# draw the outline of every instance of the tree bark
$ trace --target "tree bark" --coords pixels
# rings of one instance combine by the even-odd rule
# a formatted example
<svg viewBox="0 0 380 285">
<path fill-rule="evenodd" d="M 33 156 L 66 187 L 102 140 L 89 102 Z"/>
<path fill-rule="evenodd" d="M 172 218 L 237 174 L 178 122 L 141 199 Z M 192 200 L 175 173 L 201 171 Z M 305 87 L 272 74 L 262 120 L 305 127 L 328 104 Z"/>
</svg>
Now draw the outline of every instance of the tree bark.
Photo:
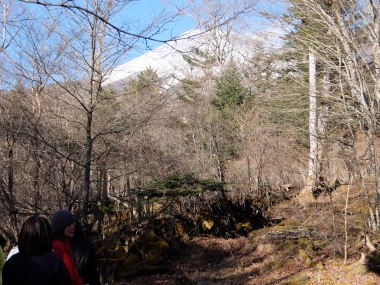
<svg viewBox="0 0 380 285">
<path fill-rule="evenodd" d="M 316 166 L 318 162 L 318 149 L 317 126 L 317 97 L 316 74 L 316 57 L 314 52 L 310 48 L 309 53 L 309 99 L 310 103 L 309 118 L 309 137 L 310 141 L 309 160 L 308 173 L 305 185 L 300 194 L 307 196 L 312 196 L 312 193 L 315 186 L 317 174 L 316 171 L 317 171 Z"/>
</svg>

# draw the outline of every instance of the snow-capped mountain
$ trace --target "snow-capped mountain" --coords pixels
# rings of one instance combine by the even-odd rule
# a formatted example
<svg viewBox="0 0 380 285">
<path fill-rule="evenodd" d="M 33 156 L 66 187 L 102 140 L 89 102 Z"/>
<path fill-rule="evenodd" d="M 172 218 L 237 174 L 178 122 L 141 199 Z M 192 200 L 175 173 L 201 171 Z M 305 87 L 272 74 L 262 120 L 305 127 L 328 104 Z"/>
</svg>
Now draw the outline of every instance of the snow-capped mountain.
<svg viewBox="0 0 380 285">
<path fill-rule="evenodd" d="M 178 80 L 170 79 L 174 73 L 176 78 L 182 78 L 186 76 L 199 74 L 200 70 L 190 65 L 185 61 L 184 56 L 197 49 L 208 52 L 211 54 L 220 53 L 219 55 L 229 59 L 233 58 L 235 61 L 242 62 L 248 59 L 254 54 L 258 52 L 262 52 L 266 49 L 278 49 L 281 45 L 279 37 L 283 32 L 268 26 L 267 30 L 255 35 L 246 35 L 230 34 L 228 38 L 223 36 L 223 34 L 217 34 L 213 31 L 204 32 L 194 29 L 183 34 L 175 41 L 170 42 L 144 54 L 115 68 L 109 75 L 105 82 L 106 84 L 125 85 L 130 79 L 135 78 L 137 74 L 148 68 L 151 68 L 156 71 L 158 76 L 162 78 L 166 78 L 166 84 L 171 85 L 176 84 Z"/>
<path fill-rule="evenodd" d="M 170 42 L 146 53 L 115 68 L 105 82 L 109 84 L 122 80 L 125 80 L 133 76 L 149 67 L 155 70 L 160 77 L 170 75 L 177 66 L 182 66 L 184 61 L 181 54 L 190 52 L 192 46 L 197 47 L 203 45 L 199 41 L 199 37 L 194 37 L 190 39 L 186 39 L 175 42 Z M 190 36 L 198 32 L 194 30 L 187 33 L 185 33 Z"/>
</svg>

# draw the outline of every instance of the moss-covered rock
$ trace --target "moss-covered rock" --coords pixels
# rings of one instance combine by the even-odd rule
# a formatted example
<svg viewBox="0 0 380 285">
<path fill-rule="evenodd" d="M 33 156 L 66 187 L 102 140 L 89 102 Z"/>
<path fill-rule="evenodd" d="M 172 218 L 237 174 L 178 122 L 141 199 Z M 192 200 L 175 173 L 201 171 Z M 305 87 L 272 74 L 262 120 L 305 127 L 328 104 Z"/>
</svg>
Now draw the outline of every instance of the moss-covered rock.
<svg viewBox="0 0 380 285">
<path fill-rule="evenodd" d="M 111 258 L 112 256 L 110 252 L 110 249 L 106 246 L 102 246 L 97 252 L 96 250 L 96 255 L 98 259 L 105 258 Z"/>
<path fill-rule="evenodd" d="M 300 247 L 298 241 L 296 240 L 286 240 L 280 244 L 279 249 L 281 251 L 294 254 L 297 254 Z"/>
<path fill-rule="evenodd" d="M 322 262 L 318 262 L 315 266 L 316 269 L 320 271 L 326 270 L 325 269 L 325 268 Z"/>
<path fill-rule="evenodd" d="M 132 268 L 141 261 L 136 255 L 132 254 L 125 259 L 125 260 L 120 267 L 122 269 L 127 269 Z"/>
<path fill-rule="evenodd" d="M 307 253 L 304 249 L 299 249 L 298 256 L 299 260 L 305 264 L 312 267 L 313 263 L 311 259 Z"/>
<path fill-rule="evenodd" d="M 278 225 L 249 232 L 248 237 L 251 243 L 255 244 L 263 240 L 273 242 L 288 240 L 294 239 L 296 238 L 300 239 L 301 238 L 310 243 L 306 237 L 311 235 L 315 230 L 313 226 L 292 224 L 283 225 L 282 223 Z"/>
<path fill-rule="evenodd" d="M 169 251 L 170 247 L 168 243 L 164 238 L 160 237 L 158 237 L 156 241 L 154 243 L 146 245 L 144 248 L 145 248 L 145 256 L 149 258 L 153 257 L 157 255 L 161 255 L 165 256 Z"/>
<path fill-rule="evenodd" d="M 201 225 L 204 232 L 208 232 L 211 231 L 211 230 L 214 226 L 214 221 L 210 218 L 205 218 L 204 220 L 203 218 Z"/>
<path fill-rule="evenodd" d="M 252 223 L 248 221 L 240 223 L 238 223 L 235 225 L 237 230 L 242 230 L 246 232 L 247 233 L 252 231 L 253 227 L 252 228 Z"/>
<path fill-rule="evenodd" d="M 304 249 L 306 253 L 307 253 L 310 258 L 313 258 L 315 255 L 314 243 L 309 239 L 307 238 L 301 238 L 297 240 L 300 248 Z"/>
<path fill-rule="evenodd" d="M 144 229 L 143 234 L 144 238 L 155 237 L 156 235 L 155 228 L 152 224 L 152 226 L 150 226 Z"/>
<path fill-rule="evenodd" d="M 127 257 L 125 252 L 123 251 L 116 251 L 114 255 L 114 259 L 116 259 L 120 262 L 118 263 L 121 264 L 125 261 Z"/>
</svg>

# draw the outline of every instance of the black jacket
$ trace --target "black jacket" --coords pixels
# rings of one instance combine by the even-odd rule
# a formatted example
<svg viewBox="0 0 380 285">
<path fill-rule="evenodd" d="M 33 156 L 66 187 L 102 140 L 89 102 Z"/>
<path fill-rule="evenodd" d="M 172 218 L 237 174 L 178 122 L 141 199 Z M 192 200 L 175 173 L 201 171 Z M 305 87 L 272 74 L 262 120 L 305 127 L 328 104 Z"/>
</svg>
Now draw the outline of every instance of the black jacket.
<svg viewBox="0 0 380 285">
<path fill-rule="evenodd" d="M 50 253 L 46 253 L 40 256 L 33 256 L 29 258 L 19 253 L 14 254 L 5 264 L 3 270 L 3 285 L 71 285 L 71 281 L 69 273 L 62 259 L 52 252 Z"/>
<path fill-rule="evenodd" d="M 41 267 L 37 264 L 21 254 L 17 253 L 10 258 L 5 264 L 3 268 L 3 285 L 48 285 L 47 280 Z"/>
<path fill-rule="evenodd" d="M 64 262 L 61 257 L 56 254 L 52 252 L 50 252 L 42 255 L 32 256 L 30 259 L 36 263 L 41 266 L 48 281 L 48 284 L 57 285 L 71 285 L 71 280 L 69 272 Z"/>
<path fill-rule="evenodd" d="M 100 285 L 100 281 L 99 274 L 97 268 L 97 260 L 94 246 L 90 240 L 84 238 L 79 240 L 75 240 L 75 239 L 70 242 L 70 246 L 72 251 L 72 253 L 77 270 L 80 276 L 85 284 L 94 285 Z"/>
</svg>

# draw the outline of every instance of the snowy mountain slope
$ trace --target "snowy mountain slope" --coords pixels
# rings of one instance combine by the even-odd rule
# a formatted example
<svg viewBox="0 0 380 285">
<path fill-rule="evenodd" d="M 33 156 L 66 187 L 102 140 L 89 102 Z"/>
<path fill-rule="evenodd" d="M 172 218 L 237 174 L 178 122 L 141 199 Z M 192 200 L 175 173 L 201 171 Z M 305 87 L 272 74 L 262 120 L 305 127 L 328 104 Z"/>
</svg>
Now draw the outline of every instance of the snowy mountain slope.
<svg viewBox="0 0 380 285">
<path fill-rule="evenodd" d="M 187 54 L 196 48 L 205 51 L 215 48 L 215 36 L 210 32 L 203 33 L 199 30 L 192 30 L 185 33 L 178 38 L 182 39 L 159 47 L 123 64 L 115 68 L 105 81 L 105 84 L 120 85 L 126 84 L 130 79 L 135 77 L 139 73 L 150 67 L 156 71 L 159 77 L 163 78 L 167 78 L 166 82 L 170 82 L 170 84 L 174 84 L 178 81 L 169 79 L 174 73 L 177 78 L 182 78 L 190 74 L 196 75 L 202 72 L 191 66 L 184 60 L 183 55 Z M 269 26 L 267 30 L 255 35 L 241 35 L 233 34 L 228 41 L 224 39 L 219 39 L 221 43 L 228 52 L 230 58 L 240 62 L 245 61 L 255 53 L 262 52 L 266 49 L 279 49 L 281 42 L 279 39 L 282 31 Z"/>
<path fill-rule="evenodd" d="M 107 84 L 111 84 L 121 80 L 127 80 L 142 71 L 149 67 L 155 70 L 160 77 L 166 77 L 178 68 L 183 66 L 184 62 L 182 54 L 190 52 L 193 47 L 198 47 L 202 46 L 202 42 L 199 41 L 199 38 L 193 38 L 190 40 L 186 39 L 175 42 L 171 42 L 167 45 L 163 45 L 138 57 L 115 68 L 105 82 Z M 198 33 L 197 29 L 185 34 L 189 34 Z"/>
</svg>

